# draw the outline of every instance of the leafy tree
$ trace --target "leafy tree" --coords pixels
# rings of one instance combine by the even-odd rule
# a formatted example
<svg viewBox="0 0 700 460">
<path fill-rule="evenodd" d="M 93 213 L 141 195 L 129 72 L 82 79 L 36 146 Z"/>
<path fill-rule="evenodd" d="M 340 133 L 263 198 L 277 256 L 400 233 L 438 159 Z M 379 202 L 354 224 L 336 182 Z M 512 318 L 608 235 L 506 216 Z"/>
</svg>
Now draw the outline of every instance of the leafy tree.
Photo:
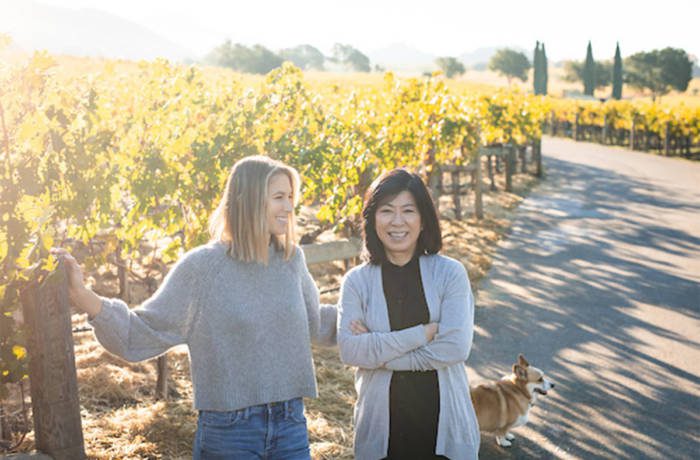
<svg viewBox="0 0 700 460">
<path fill-rule="evenodd" d="M 435 61 L 435 63 L 449 79 L 454 76 L 463 74 L 466 70 L 463 64 L 458 60 L 454 57 L 438 57 Z"/>
<path fill-rule="evenodd" d="M 584 63 L 579 61 L 564 61 L 564 74 L 562 78 L 564 81 L 573 82 L 584 82 Z M 597 61 L 595 64 L 596 88 L 601 88 L 607 86 L 611 83 L 612 65 L 611 61 Z"/>
<path fill-rule="evenodd" d="M 279 52 L 280 57 L 284 60 L 291 61 L 296 66 L 303 70 L 324 70 L 324 65 L 325 57 L 318 49 L 310 45 L 306 44 L 307 45 L 301 45 L 291 48 L 284 49 Z"/>
<path fill-rule="evenodd" d="M 533 86 L 534 94 L 537 95 L 541 94 L 543 76 L 541 73 L 541 55 L 540 44 L 538 40 L 534 51 L 533 60 L 534 73 L 533 78 Z"/>
<path fill-rule="evenodd" d="M 489 63 L 489 69 L 497 72 L 506 77 L 510 86 L 511 78 L 517 78 L 525 82 L 528 78 L 528 72 L 531 67 L 530 62 L 525 54 L 511 49 L 504 48 L 499 50 L 494 54 Z"/>
<path fill-rule="evenodd" d="M 637 88 L 651 90 L 654 101 L 658 96 L 663 95 L 674 89 L 682 92 L 686 90 L 692 77 L 692 62 L 684 50 L 667 47 L 661 50 L 653 50 L 649 52 L 640 52 L 628 57 L 625 61 L 626 71 L 625 75 L 627 83 Z"/>
<path fill-rule="evenodd" d="M 583 68 L 583 76 L 584 94 L 592 97 L 597 84 L 597 80 L 596 79 L 597 75 L 594 58 L 593 60 L 591 41 L 588 42 L 586 57 Z"/>
<path fill-rule="evenodd" d="M 533 83 L 534 93 L 537 95 L 547 95 L 548 74 L 546 53 L 544 44 L 538 41 L 535 48 L 533 61 L 534 65 L 534 74 Z"/>
<path fill-rule="evenodd" d="M 542 81 L 541 94 L 546 95 L 548 92 L 548 61 L 545 48 L 545 44 L 543 42 L 541 45 L 541 60 L 542 72 L 543 76 Z"/>
<path fill-rule="evenodd" d="M 613 68 L 612 83 L 612 99 L 620 100 L 622 96 L 623 76 L 623 72 L 622 61 L 619 46 L 619 42 L 616 46 Z"/>
<path fill-rule="evenodd" d="M 280 66 L 283 61 L 279 56 L 261 45 L 255 45 L 250 48 L 240 44 L 232 44 L 229 39 L 226 42 L 210 52 L 205 59 L 205 61 L 215 65 L 231 68 L 238 71 L 249 73 L 264 74 Z"/>
<path fill-rule="evenodd" d="M 369 58 L 364 54 L 350 45 L 336 43 L 333 48 L 333 61 L 344 65 L 353 70 L 363 72 L 368 72 L 371 70 Z"/>
</svg>

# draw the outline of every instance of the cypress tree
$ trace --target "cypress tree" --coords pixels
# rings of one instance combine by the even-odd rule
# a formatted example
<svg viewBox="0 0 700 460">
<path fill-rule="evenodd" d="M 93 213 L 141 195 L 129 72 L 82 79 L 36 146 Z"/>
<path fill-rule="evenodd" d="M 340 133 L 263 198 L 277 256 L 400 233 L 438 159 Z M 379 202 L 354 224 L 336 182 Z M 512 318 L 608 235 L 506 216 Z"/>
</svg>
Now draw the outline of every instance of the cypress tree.
<svg viewBox="0 0 700 460">
<path fill-rule="evenodd" d="M 587 51 L 583 72 L 584 94 L 586 95 L 593 96 L 595 88 L 595 62 L 593 58 L 591 42 L 589 40 Z"/>
<path fill-rule="evenodd" d="M 542 80 L 541 69 L 541 59 L 540 44 L 537 40 L 536 45 L 534 52 L 533 61 L 534 74 L 533 83 L 534 94 L 537 95 L 541 94 L 541 84 Z"/>
<path fill-rule="evenodd" d="M 542 77 L 541 94 L 546 95 L 548 92 L 548 65 L 544 42 L 541 45 L 541 58 L 540 56 L 542 71 L 541 70 Z"/>
<path fill-rule="evenodd" d="M 618 42 L 616 46 L 613 69 L 612 82 L 612 99 L 620 100 L 622 96 L 622 88 L 623 84 L 622 71 L 622 61 Z"/>
</svg>

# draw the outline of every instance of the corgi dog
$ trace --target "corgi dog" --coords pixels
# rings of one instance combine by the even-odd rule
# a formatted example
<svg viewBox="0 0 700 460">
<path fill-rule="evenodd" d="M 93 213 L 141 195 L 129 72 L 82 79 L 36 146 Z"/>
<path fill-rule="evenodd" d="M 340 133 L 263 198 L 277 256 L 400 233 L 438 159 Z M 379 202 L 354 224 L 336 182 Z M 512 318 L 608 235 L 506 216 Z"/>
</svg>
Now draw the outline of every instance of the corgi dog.
<svg viewBox="0 0 700 460">
<path fill-rule="evenodd" d="M 529 411 L 539 395 L 546 395 L 555 385 L 546 378 L 541 370 L 531 366 L 521 353 L 517 363 L 513 365 L 511 374 L 498 381 L 487 382 L 470 388 L 470 394 L 478 421 L 480 431 L 495 433 L 497 444 L 503 447 L 509 447 L 514 436 L 508 431 L 513 428 L 524 425 L 527 421 Z"/>
</svg>

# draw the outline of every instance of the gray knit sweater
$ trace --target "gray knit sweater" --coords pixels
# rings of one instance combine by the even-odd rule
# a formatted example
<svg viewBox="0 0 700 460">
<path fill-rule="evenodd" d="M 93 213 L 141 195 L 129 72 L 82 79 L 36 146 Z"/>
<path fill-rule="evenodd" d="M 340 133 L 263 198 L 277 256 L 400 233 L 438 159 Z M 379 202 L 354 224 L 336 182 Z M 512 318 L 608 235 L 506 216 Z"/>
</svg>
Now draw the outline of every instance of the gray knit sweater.
<svg viewBox="0 0 700 460">
<path fill-rule="evenodd" d="M 288 262 L 284 260 L 283 254 L 270 248 L 269 265 L 236 261 L 226 254 L 226 244 L 214 242 L 189 251 L 172 268 L 155 294 L 136 309 L 131 310 L 119 299 L 102 298 L 102 311 L 90 320 L 99 341 L 107 350 L 129 361 L 140 361 L 160 355 L 173 346 L 186 344 L 189 349 L 195 408 L 201 410 L 234 410 L 250 406 L 301 397 L 316 397 L 316 386 L 310 340 L 333 342 L 335 334 L 335 307 L 327 307 L 323 313 L 325 329 L 321 331 L 318 291 L 307 269 L 302 251 L 298 248 Z"/>
</svg>

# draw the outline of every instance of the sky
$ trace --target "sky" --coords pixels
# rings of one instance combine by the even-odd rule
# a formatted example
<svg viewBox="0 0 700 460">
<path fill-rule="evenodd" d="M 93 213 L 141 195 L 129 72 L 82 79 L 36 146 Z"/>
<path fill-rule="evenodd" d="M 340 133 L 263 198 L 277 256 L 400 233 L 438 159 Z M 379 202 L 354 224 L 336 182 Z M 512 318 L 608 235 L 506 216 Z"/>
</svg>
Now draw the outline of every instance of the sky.
<svg viewBox="0 0 700 460">
<path fill-rule="evenodd" d="M 249 45 L 258 43 L 275 50 L 300 44 L 310 44 L 329 54 L 334 43 L 347 43 L 365 52 L 400 43 L 440 56 L 455 56 L 483 47 L 514 46 L 529 50 L 537 40 L 545 42 L 550 60 L 576 59 L 583 60 L 588 40 L 592 41 L 595 58 L 612 58 L 617 40 L 624 56 L 640 51 L 669 46 L 683 48 L 690 54 L 700 57 L 700 36 L 697 32 L 700 15 L 700 1 L 681 0 L 643 1 L 588 0 L 580 2 L 541 0 L 537 1 L 401 0 L 246 0 L 203 0 L 183 2 L 172 0 L 37 0 L 41 3 L 71 8 L 91 8 L 103 10 L 138 23 L 199 55 L 203 55 L 226 39 Z"/>
</svg>

